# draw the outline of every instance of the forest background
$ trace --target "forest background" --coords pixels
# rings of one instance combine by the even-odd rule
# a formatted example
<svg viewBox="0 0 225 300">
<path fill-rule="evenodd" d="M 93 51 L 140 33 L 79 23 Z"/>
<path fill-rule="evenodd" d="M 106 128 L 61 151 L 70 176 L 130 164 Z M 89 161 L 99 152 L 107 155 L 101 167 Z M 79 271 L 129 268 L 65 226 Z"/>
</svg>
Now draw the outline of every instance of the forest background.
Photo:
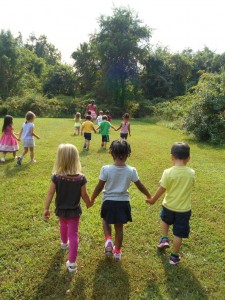
<svg viewBox="0 0 225 300">
<path fill-rule="evenodd" d="M 14 37 L 10 31 L 1 30 L 0 37 L 0 116 L 10 114 L 15 117 L 23 117 L 26 111 L 31 110 L 41 117 L 71 117 L 79 110 L 82 114 L 90 98 L 94 98 L 99 109 L 104 110 L 108 109 L 113 117 L 121 117 L 124 112 L 129 112 L 132 117 L 139 118 L 153 118 L 158 121 L 162 121 L 172 128 L 185 130 L 193 134 L 199 141 L 208 141 L 215 144 L 224 143 L 225 129 L 225 53 L 217 54 L 206 47 L 202 50 L 195 52 L 191 49 L 186 49 L 179 53 L 171 53 L 166 47 L 158 46 L 153 47 L 150 43 L 152 35 L 152 29 L 142 23 L 137 14 L 129 8 L 113 8 L 113 14 L 109 16 L 99 16 L 99 31 L 91 35 L 88 42 L 82 43 L 71 55 L 74 61 L 73 66 L 61 62 L 61 54 L 57 48 L 49 42 L 45 34 L 37 37 L 32 33 L 25 43 L 21 35 Z"/>
</svg>

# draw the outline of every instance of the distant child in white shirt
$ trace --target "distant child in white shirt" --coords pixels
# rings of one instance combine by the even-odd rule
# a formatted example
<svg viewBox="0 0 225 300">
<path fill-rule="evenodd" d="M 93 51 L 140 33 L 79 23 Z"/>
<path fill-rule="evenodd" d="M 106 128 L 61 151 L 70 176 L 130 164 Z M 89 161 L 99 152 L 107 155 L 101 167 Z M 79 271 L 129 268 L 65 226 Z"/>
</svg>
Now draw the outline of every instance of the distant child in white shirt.
<svg viewBox="0 0 225 300">
<path fill-rule="evenodd" d="M 97 123 L 99 127 L 102 121 L 103 111 L 101 111 L 103 110 L 99 111 L 99 114 L 97 118 Z"/>
<path fill-rule="evenodd" d="M 75 122 L 74 127 L 74 135 L 80 135 L 81 131 L 82 120 L 81 119 L 81 114 L 78 112 L 77 112 L 74 119 Z"/>
</svg>

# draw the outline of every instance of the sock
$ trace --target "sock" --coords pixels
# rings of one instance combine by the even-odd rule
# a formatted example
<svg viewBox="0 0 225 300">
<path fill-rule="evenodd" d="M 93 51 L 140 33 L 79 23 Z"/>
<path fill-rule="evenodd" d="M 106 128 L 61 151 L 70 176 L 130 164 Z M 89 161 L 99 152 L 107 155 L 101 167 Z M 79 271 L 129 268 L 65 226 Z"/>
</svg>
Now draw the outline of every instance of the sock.
<svg viewBox="0 0 225 300">
<path fill-rule="evenodd" d="M 110 235 L 105 235 L 105 240 L 109 240 L 108 239 L 112 240 L 112 236 Z"/>
<path fill-rule="evenodd" d="M 166 236 L 162 236 L 161 239 L 168 239 L 168 237 Z"/>
<path fill-rule="evenodd" d="M 172 252 L 171 255 L 177 257 L 180 255 L 177 253 Z"/>
<path fill-rule="evenodd" d="M 115 253 L 117 254 L 121 252 L 121 250 L 115 247 L 114 252 Z"/>
</svg>

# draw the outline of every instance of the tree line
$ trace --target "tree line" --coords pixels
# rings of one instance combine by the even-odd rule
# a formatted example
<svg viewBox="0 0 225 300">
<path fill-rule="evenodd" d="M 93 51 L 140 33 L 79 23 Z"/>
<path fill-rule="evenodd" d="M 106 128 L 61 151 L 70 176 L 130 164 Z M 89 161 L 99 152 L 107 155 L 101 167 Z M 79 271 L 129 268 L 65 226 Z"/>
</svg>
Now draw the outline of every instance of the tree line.
<svg viewBox="0 0 225 300">
<path fill-rule="evenodd" d="M 32 33 L 25 43 L 21 34 L 15 38 L 10 31 L 2 30 L 0 34 L 0 115 L 14 110 L 18 115 L 29 106 L 34 107 L 40 115 L 65 116 L 63 115 L 74 113 L 74 107 L 80 110 L 89 97 L 94 97 L 101 108 L 109 108 L 114 115 L 119 116 L 123 111 L 128 111 L 135 116 L 140 117 L 164 110 L 173 99 L 190 99 L 190 95 L 196 97 L 199 92 L 198 84 L 206 80 L 206 74 L 212 74 L 211 80 L 215 76 L 223 76 L 225 65 L 225 53 L 217 54 L 206 47 L 202 50 L 195 52 L 191 49 L 186 49 L 179 53 L 171 53 L 168 48 L 160 46 L 152 47 L 150 43 L 152 35 L 152 29 L 145 25 L 133 10 L 126 8 L 113 8 L 113 14 L 109 16 L 100 16 L 98 20 L 99 26 L 99 31 L 91 35 L 88 42 L 83 43 L 70 55 L 73 59 L 73 66 L 61 62 L 61 53 L 55 46 L 50 43 L 45 35 L 37 37 Z"/>
</svg>

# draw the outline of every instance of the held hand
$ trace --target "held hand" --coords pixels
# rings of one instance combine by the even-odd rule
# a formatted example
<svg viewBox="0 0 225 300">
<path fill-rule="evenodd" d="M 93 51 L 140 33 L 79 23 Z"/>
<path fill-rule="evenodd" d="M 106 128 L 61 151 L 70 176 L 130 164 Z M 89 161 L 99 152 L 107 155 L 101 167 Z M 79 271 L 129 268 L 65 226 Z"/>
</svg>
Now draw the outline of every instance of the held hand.
<svg viewBox="0 0 225 300">
<path fill-rule="evenodd" d="M 155 203 L 153 199 L 154 198 L 148 198 L 146 201 L 147 204 L 154 204 Z"/>
<path fill-rule="evenodd" d="M 49 218 L 50 220 L 50 211 L 48 210 L 44 210 L 43 217 L 43 218 L 46 222 Z"/>
</svg>

